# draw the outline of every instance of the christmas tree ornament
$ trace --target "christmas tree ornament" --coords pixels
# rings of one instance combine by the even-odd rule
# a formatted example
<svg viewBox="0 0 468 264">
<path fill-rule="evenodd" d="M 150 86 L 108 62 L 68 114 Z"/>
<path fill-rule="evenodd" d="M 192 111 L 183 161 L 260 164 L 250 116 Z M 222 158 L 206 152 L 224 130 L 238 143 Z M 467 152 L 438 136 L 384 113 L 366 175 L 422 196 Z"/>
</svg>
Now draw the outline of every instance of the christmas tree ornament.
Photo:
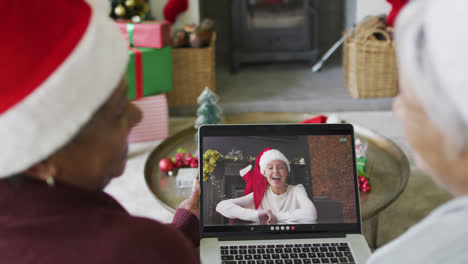
<svg viewBox="0 0 468 264">
<path fill-rule="evenodd" d="M 119 4 L 119 5 L 116 6 L 114 10 L 115 15 L 119 17 L 121 17 L 125 16 L 126 12 L 126 11 L 125 7 Z"/>
<path fill-rule="evenodd" d="M 135 0 L 126 0 L 125 2 L 125 6 L 130 7 L 128 8 L 132 8 L 135 7 L 136 3 Z"/>
<path fill-rule="evenodd" d="M 159 163 L 159 167 L 162 172 L 166 174 L 168 174 L 168 172 L 173 170 L 175 166 L 171 159 L 167 158 L 162 158 Z"/>
<path fill-rule="evenodd" d="M 145 19 L 151 19 L 151 15 L 149 9 L 148 0 L 110 0 L 112 12 L 111 12 L 110 16 L 115 19 L 119 18 L 120 19 L 129 19 L 136 23 L 140 22 Z"/>
<path fill-rule="evenodd" d="M 219 98 L 216 94 L 211 91 L 207 86 L 198 98 L 197 101 L 200 106 L 197 111 L 197 119 L 195 123 L 195 128 L 198 129 L 201 125 L 206 124 L 218 124 L 223 122 L 221 116 L 222 112 L 218 105 L 217 105 Z"/>
<path fill-rule="evenodd" d="M 141 18 L 140 16 L 133 16 L 131 20 L 132 20 L 133 23 L 140 23 L 142 19 Z"/>
</svg>

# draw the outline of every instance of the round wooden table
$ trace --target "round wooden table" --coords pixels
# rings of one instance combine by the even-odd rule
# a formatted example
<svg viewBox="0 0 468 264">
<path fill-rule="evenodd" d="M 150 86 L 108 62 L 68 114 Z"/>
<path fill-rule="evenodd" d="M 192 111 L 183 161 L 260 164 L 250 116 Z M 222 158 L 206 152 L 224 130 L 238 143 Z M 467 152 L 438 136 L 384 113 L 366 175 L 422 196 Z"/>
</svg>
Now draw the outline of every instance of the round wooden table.
<svg viewBox="0 0 468 264">
<path fill-rule="evenodd" d="M 399 147 L 386 137 L 368 129 L 354 125 L 355 136 L 364 138 L 368 141 L 367 160 L 368 172 L 371 176 L 372 190 L 368 193 L 360 193 L 361 216 L 363 221 L 363 232 L 371 248 L 375 250 L 378 222 L 378 214 L 393 202 L 399 196 L 406 186 L 409 175 L 409 161 Z M 192 188 L 176 188 L 176 177 L 166 175 L 158 169 L 159 160 L 165 157 L 173 157 L 178 149 L 182 148 L 192 153 L 196 153 L 197 143 L 195 136 L 196 132 L 194 128 L 190 127 L 170 137 L 157 146 L 148 157 L 145 166 L 145 178 L 147 185 L 156 198 L 161 201 L 168 210 L 174 212 L 178 205 L 189 196 Z M 231 115 L 225 117 L 225 123 L 229 124 L 270 123 L 297 123 L 303 120 L 314 117 L 316 115 L 301 113 L 248 113 L 246 114 Z"/>
</svg>

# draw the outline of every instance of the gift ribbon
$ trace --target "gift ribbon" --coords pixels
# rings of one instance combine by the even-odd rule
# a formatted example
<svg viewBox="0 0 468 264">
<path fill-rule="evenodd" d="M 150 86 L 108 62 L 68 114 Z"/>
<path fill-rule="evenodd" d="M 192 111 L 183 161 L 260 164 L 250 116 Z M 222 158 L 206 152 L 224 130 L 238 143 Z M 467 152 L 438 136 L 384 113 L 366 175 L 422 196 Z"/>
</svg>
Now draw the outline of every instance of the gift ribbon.
<svg viewBox="0 0 468 264">
<path fill-rule="evenodd" d="M 135 59 L 135 79 L 136 99 L 143 97 L 143 81 L 142 62 L 142 51 L 132 47 L 128 48 L 134 53 Z"/>
<path fill-rule="evenodd" d="M 127 26 L 127 30 L 129 38 L 129 45 L 130 47 L 134 47 L 133 33 L 134 29 L 134 24 L 132 23 L 128 23 Z"/>
</svg>

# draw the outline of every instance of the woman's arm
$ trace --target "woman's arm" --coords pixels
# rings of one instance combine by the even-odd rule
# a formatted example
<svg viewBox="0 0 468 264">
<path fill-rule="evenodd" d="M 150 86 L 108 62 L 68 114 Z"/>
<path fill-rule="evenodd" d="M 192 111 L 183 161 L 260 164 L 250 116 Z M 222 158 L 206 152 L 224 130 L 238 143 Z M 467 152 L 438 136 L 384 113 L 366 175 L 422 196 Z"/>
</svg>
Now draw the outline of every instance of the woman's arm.
<svg viewBox="0 0 468 264">
<path fill-rule="evenodd" d="M 286 212 L 281 212 L 276 214 L 277 221 L 283 223 L 316 223 L 317 219 L 317 212 L 315 206 L 309 198 L 302 184 L 293 187 L 293 192 L 292 199 L 294 199 L 299 205 L 297 209 L 290 210 Z"/>
<path fill-rule="evenodd" d="M 249 209 L 254 207 L 253 192 L 247 195 L 239 198 L 224 200 L 218 203 L 216 207 L 216 211 L 226 217 L 232 219 L 239 219 L 259 223 L 258 211 L 254 209 Z"/>
<path fill-rule="evenodd" d="M 200 216 L 199 201 L 201 192 L 200 187 L 198 180 L 195 180 L 193 183 L 192 192 L 188 199 L 184 200 L 180 205 L 175 214 L 173 219 L 172 224 L 179 230 L 192 242 L 195 247 L 199 246 L 200 237 L 200 233 L 199 228 L 200 224 L 199 220 Z"/>
</svg>

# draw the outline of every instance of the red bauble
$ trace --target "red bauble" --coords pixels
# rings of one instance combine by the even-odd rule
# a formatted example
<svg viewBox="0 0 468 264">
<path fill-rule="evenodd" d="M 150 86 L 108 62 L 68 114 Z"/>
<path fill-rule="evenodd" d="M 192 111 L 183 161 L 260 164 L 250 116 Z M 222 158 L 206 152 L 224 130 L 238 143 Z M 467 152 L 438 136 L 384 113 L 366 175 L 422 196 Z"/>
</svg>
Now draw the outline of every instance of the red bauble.
<svg viewBox="0 0 468 264">
<path fill-rule="evenodd" d="M 173 163 L 171 159 L 167 158 L 162 158 L 159 163 L 159 167 L 162 172 L 167 174 L 167 173 L 173 169 L 174 169 L 175 164 Z"/>
<path fill-rule="evenodd" d="M 183 160 L 182 159 L 178 159 L 177 161 L 176 159 L 175 167 L 177 168 L 181 168 L 185 166 L 185 164 Z"/>
<path fill-rule="evenodd" d="M 196 159 L 192 159 L 189 166 L 192 168 L 197 168 L 198 166 L 198 160 Z"/>
</svg>

